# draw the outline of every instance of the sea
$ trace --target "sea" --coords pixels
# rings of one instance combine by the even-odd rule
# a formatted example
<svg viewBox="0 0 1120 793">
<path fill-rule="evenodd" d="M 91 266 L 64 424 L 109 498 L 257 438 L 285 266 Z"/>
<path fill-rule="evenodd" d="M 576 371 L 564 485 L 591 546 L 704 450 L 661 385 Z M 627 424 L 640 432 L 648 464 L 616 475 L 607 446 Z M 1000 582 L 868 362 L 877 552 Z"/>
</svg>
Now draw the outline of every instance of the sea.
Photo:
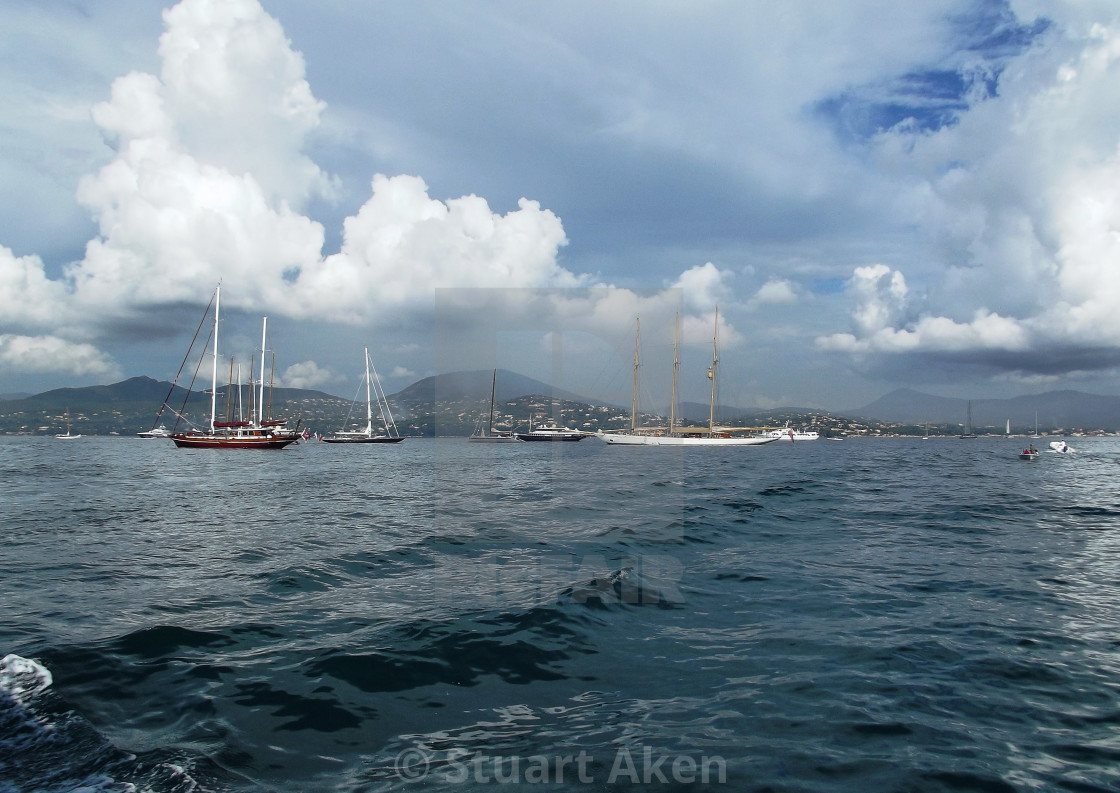
<svg viewBox="0 0 1120 793">
<path fill-rule="evenodd" d="M 612 447 L 592 438 L 577 443 L 473 444 L 461 438 L 409 439 L 398 445 L 299 444 L 282 451 L 178 450 L 166 439 L 4 437 L 0 443 L 0 792 L 9 793 L 607 790 L 716 791 L 1120 791 L 1120 438 L 1070 438 L 1071 454 L 1044 452 L 1037 461 L 1019 460 L 1022 438 L 846 439 L 723 449 Z"/>
</svg>

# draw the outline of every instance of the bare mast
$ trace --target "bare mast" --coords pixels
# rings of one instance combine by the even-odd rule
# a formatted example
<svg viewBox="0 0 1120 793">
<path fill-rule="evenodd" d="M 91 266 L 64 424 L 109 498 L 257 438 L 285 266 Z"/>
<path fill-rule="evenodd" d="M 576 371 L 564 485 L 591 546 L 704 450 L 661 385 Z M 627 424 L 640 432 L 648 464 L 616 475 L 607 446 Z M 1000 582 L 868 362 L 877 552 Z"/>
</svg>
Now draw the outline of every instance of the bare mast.
<svg viewBox="0 0 1120 793">
<path fill-rule="evenodd" d="M 718 362 L 718 304 L 715 309 L 715 322 L 713 336 L 713 354 L 712 363 L 708 371 L 708 376 L 711 381 L 710 413 L 709 422 L 709 437 L 714 437 L 714 410 L 716 394 L 716 370 Z"/>
<path fill-rule="evenodd" d="M 257 408 L 257 422 L 258 426 L 262 426 L 263 422 L 264 394 L 264 374 L 265 367 L 267 316 L 264 316 L 262 323 L 262 334 L 260 380 L 259 398 Z"/>
<path fill-rule="evenodd" d="M 371 395 L 371 384 L 368 348 L 364 348 L 365 368 L 365 374 L 367 397 L 367 420 L 366 435 L 371 437 L 373 435 L 372 420 Z"/>
<path fill-rule="evenodd" d="M 675 411 L 677 400 L 677 396 L 678 374 L 680 365 L 678 352 L 679 338 L 679 311 L 675 316 L 674 334 L 673 363 L 669 427 L 669 434 L 672 435 L 675 430 Z"/>
<path fill-rule="evenodd" d="M 216 396 L 218 352 L 219 310 L 220 306 L 220 283 L 216 289 L 215 298 L 214 332 L 213 351 L 211 399 L 210 430 L 211 435 L 215 432 Z"/>
<path fill-rule="evenodd" d="M 272 401 L 274 393 L 275 353 L 273 353 L 271 359 L 271 363 L 269 387 L 268 419 L 271 421 L 273 417 L 272 408 Z"/>
<path fill-rule="evenodd" d="M 493 436 L 493 424 L 495 405 L 496 383 L 496 367 L 493 371 L 492 382 L 492 389 L 490 411 L 490 415 L 488 427 L 488 435 Z"/>
<path fill-rule="evenodd" d="M 638 400 L 638 382 L 640 361 L 639 357 L 640 337 L 640 316 L 636 318 L 636 327 L 633 370 L 632 399 L 631 420 L 631 434 L 635 433 L 637 428 Z"/>
<path fill-rule="evenodd" d="M 231 421 L 232 401 L 232 389 L 234 365 L 234 358 L 231 356 L 230 370 L 227 391 L 227 401 L 225 415 L 225 421 L 227 422 Z"/>
</svg>

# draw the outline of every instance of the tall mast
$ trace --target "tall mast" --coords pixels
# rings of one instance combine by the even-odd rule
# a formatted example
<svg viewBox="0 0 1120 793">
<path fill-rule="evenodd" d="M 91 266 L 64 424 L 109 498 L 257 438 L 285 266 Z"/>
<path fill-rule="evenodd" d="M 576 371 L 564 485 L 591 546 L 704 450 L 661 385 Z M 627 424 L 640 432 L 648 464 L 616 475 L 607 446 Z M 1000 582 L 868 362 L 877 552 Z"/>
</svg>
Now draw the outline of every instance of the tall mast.
<svg viewBox="0 0 1120 793">
<path fill-rule="evenodd" d="M 214 333 L 212 375 L 211 400 L 210 431 L 212 435 L 215 431 L 216 395 L 218 348 L 219 314 L 220 302 L 220 283 L 216 289 L 215 298 Z"/>
<path fill-rule="evenodd" d="M 272 408 L 272 402 L 274 391 L 275 352 L 271 357 L 271 363 L 269 387 L 269 399 L 267 416 L 270 421 L 273 417 Z"/>
<path fill-rule="evenodd" d="M 244 421 L 244 411 L 242 395 L 242 381 L 240 367 L 238 363 L 237 368 L 238 394 L 238 408 L 237 421 Z"/>
<path fill-rule="evenodd" d="M 366 432 L 367 436 L 372 436 L 373 431 L 372 426 L 372 421 L 370 373 L 370 369 L 368 352 L 368 348 L 364 348 L 365 364 L 365 373 L 367 397 L 367 423 Z"/>
<path fill-rule="evenodd" d="M 631 420 L 631 433 L 636 432 L 637 426 L 638 400 L 638 381 L 640 360 L 639 359 L 640 333 L 640 316 L 636 318 L 636 327 L 633 370 L 632 401 Z"/>
<path fill-rule="evenodd" d="M 372 367 L 372 373 L 374 388 L 374 394 L 378 397 L 379 411 L 381 414 L 382 421 L 387 433 L 392 437 L 398 437 L 399 435 L 389 405 L 388 401 L 375 367 Z M 369 361 L 367 353 L 367 363 Z"/>
<path fill-rule="evenodd" d="M 679 312 L 677 312 L 675 319 L 674 332 L 673 363 L 671 397 L 669 428 L 670 435 L 675 431 L 675 408 L 677 400 L 677 390 L 679 366 L 678 348 L 679 342 Z"/>
<path fill-rule="evenodd" d="M 227 389 L 227 401 L 225 419 L 227 422 L 231 420 L 232 388 L 233 381 L 234 359 L 231 355 L 230 374 Z"/>
<path fill-rule="evenodd" d="M 713 357 L 711 366 L 708 372 L 708 376 L 711 381 L 710 413 L 709 426 L 709 436 L 714 436 L 714 410 L 716 391 L 716 370 L 718 362 L 718 304 L 715 309 L 715 323 L 713 335 Z"/>
<path fill-rule="evenodd" d="M 248 401 L 248 409 L 247 413 L 249 422 L 253 422 L 256 409 L 254 402 L 255 397 L 254 376 L 255 358 L 250 355 L 250 369 L 249 378 Z"/>
<path fill-rule="evenodd" d="M 488 428 L 488 435 L 493 435 L 493 423 L 495 404 L 496 382 L 496 367 L 493 371 L 492 384 L 492 390 L 490 410 L 490 416 Z"/>
<path fill-rule="evenodd" d="M 263 374 L 265 369 L 266 332 L 267 326 L 267 316 L 264 316 L 262 324 L 262 334 L 260 380 L 259 398 L 257 408 L 257 422 L 259 426 L 263 421 L 264 389 L 264 378 Z"/>
</svg>

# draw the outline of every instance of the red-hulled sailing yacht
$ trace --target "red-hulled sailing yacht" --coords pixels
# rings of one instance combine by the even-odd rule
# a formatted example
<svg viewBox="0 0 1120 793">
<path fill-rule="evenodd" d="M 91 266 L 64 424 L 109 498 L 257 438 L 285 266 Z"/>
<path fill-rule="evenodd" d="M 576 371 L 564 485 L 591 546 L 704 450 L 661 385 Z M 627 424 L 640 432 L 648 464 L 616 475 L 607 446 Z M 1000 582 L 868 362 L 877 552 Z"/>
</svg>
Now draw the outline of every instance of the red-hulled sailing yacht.
<svg viewBox="0 0 1120 793">
<path fill-rule="evenodd" d="M 264 375 L 267 323 L 267 317 L 264 318 L 262 330 L 262 351 L 260 393 L 255 416 L 249 420 L 221 421 L 216 419 L 218 342 L 220 302 L 220 285 L 216 288 L 212 304 L 214 309 L 213 340 L 213 357 L 210 419 L 208 428 L 199 428 L 184 432 L 173 431 L 170 436 L 175 445 L 180 448 L 235 449 L 281 449 L 298 441 L 300 437 L 298 429 L 288 429 L 286 420 L 264 417 Z"/>
</svg>

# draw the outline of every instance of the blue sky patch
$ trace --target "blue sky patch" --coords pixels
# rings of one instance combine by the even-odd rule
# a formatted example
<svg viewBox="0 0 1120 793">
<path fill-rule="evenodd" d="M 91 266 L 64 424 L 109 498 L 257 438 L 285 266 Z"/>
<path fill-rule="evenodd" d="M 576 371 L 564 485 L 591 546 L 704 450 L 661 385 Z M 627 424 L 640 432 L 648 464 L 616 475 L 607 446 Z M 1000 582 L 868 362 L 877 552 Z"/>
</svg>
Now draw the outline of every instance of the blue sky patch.
<svg viewBox="0 0 1120 793">
<path fill-rule="evenodd" d="M 911 133 L 931 132 L 953 125 L 976 102 L 998 95 L 999 77 L 1007 61 L 1029 47 L 1052 26 L 1048 20 L 1040 19 L 1030 24 L 1021 24 L 1005 0 L 998 2 L 978 2 L 972 13 L 951 19 L 952 37 L 946 44 L 947 55 L 943 62 L 924 66 L 883 81 L 854 87 L 842 93 L 819 101 L 813 108 L 814 113 L 827 121 L 841 140 L 858 143 L 904 123 Z"/>
</svg>

